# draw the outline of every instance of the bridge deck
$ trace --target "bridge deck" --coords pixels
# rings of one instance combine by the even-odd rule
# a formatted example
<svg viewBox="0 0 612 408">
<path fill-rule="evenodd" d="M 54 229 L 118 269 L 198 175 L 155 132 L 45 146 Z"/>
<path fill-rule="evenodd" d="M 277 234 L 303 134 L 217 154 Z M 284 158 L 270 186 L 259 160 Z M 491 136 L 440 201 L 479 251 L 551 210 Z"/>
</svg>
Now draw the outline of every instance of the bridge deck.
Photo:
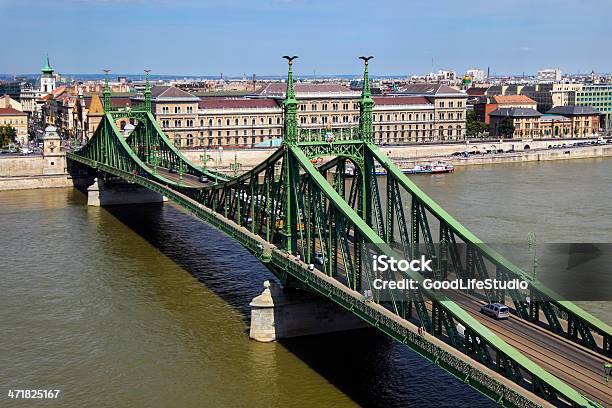
<svg viewBox="0 0 612 408">
<path fill-rule="evenodd" d="M 513 315 L 508 320 L 497 320 L 480 313 L 480 307 L 485 303 L 466 294 L 455 292 L 447 292 L 447 296 L 461 306 L 475 318 L 509 344 L 514 347 L 533 361 L 586 396 L 606 406 L 612 402 L 612 383 L 606 383 L 604 376 L 604 357 L 588 349 L 575 344 L 562 337 L 532 323 L 524 321 Z"/>
<path fill-rule="evenodd" d="M 158 166 L 156 170 L 159 175 L 176 183 L 180 183 L 185 186 L 192 187 L 203 187 L 209 184 L 207 183 L 203 183 L 199 181 L 198 177 L 193 176 L 188 174 L 184 174 L 181 176 L 177 173 L 172 173 L 167 169 Z"/>
</svg>

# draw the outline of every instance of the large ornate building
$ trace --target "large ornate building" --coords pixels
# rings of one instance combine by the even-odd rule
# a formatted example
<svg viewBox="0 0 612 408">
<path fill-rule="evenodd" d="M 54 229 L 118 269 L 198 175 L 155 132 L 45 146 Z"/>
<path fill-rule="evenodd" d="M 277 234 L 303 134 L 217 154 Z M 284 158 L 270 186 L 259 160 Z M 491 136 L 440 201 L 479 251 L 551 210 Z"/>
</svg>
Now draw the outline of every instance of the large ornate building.
<svg viewBox="0 0 612 408">
<path fill-rule="evenodd" d="M 155 116 L 158 122 L 175 145 L 182 147 L 243 146 L 273 146 L 282 136 L 282 102 L 285 90 L 285 83 L 270 83 L 254 93 L 242 98 L 199 98 L 177 88 L 169 86 L 154 86 L 152 92 L 152 102 Z M 444 85 L 415 86 L 410 86 L 392 95 L 375 97 L 375 105 L 373 111 L 374 141 L 380 144 L 406 144 L 464 139 L 465 125 L 466 94 Z M 359 117 L 358 92 L 338 84 L 296 84 L 296 97 L 298 101 L 298 116 L 299 126 L 306 129 L 322 129 L 327 127 L 346 129 L 357 126 Z M 142 97 L 131 98 L 140 101 Z"/>
</svg>

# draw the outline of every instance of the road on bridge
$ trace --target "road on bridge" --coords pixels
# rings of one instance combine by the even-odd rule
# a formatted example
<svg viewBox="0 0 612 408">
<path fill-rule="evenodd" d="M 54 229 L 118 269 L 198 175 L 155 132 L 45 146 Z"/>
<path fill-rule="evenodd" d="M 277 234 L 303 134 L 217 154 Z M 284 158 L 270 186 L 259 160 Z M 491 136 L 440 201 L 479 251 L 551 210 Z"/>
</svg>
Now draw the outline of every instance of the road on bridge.
<svg viewBox="0 0 612 408">
<path fill-rule="evenodd" d="M 546 370 L 589 398 L 598 402 L 605 406 L 609 406 L 612 402 L 612 383 L 605 383 L 604 370 L 605 357 L 593 351 L 572 342 L 546 329 L 512 315 L 506 320 L 496 320 L 479 312 L 481 307 L 485 303 L 466 294 L 455 291 L 449 291 L 444 294 L 459 305 L 481 323 L 492 331 L 506 342 Z"/>
</svg>

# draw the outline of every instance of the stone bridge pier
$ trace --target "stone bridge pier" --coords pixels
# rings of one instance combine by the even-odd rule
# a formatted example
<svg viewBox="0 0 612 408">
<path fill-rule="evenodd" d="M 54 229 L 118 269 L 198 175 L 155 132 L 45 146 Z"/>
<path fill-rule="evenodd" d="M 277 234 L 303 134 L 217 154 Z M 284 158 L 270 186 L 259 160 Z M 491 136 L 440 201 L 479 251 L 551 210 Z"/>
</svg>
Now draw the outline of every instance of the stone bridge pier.
<svg viewBox="0 0 612 408">
<path fill-rule="evenodd" d="M 147 189 L 136 184 L 124 182 L 117 182 L 107 183 L 99 178 L 95 178 L 93 184 L 87 188 L 88 202 L 89 206 L 123 205 L 130 204 L 160 203 L 169 200 L 160 194 Z"/>
<path fill-rule="evenodd" d="M 262 342 L 270 342 L 278 339 L 289 338 L 365 328 L 369 327 L 366 323 L 340 306 L 327 299 L 303 290 L 283 290 L 278 284 L 264 281 L 264 291 L 250 302 L 251 310 L 250 338 Z"/>
</svg>

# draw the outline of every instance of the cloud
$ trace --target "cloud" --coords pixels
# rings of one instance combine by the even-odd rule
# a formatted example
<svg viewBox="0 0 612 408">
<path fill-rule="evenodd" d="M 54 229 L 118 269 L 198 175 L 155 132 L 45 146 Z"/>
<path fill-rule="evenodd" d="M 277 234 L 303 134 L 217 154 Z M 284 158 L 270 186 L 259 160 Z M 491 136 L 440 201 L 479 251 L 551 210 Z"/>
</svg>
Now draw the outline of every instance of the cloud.
<svg viewBox="0 0 612 408">
<path fill-rule="evenodd" d="M 529 47 L 523 46 L 524 47 L 520 47 L 519 50 L 523 52 L 529 52 L 531 49 Z"/>
</svg>

